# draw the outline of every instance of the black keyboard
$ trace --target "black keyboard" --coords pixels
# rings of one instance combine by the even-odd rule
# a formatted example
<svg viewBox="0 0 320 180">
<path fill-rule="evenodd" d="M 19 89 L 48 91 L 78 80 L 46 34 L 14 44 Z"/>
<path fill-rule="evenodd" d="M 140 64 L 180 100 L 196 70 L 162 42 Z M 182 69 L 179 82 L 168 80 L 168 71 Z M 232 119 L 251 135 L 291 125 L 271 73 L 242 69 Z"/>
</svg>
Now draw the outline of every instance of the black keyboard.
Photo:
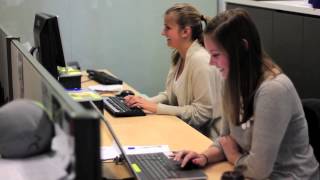
<svg viewBox="0 0 320 180">
<path fill-rule="evenodd" d="M 112 96 L 110 97 L 105 97 L 103 100 L 104 104 L 104 108 L 111 114 L 114 116 L 119 117 L 139 116 L 144 116 L 145 114 L 142 109 L 135 107 L 129 108 L 125 103 L 123 97 Z"/>
<path fill-rule="evenodd" d="M 171 179 L 178 178 L 177 170 L 178 172 L 179 170 L 179 166 L 176 162 L 172 160 L 167 158 L 165 154 L 161 153 L 152 153 L 148 154 L 142 154 L 128 155 L 129 160 L 130 158 L 131 164 L 135 164 L 139 166 L 141 169 L 143 173 L 143 175 L 142 179 L 155 179 L 153 180 L 160 179 L 166 179 L 170 178 Z"/>
<path fill-rule="evenodd" d="M 110 85 L 117 84 L 121 84 L 123 83 L 122 80 L 115 78 L 115 77 L 108 74 L 104 72 L 100 71 L 91 70 L 87 70 L 87 72 L 89 76 L 89 78 L 94 80 L 101 84 Z"/>
</svg>

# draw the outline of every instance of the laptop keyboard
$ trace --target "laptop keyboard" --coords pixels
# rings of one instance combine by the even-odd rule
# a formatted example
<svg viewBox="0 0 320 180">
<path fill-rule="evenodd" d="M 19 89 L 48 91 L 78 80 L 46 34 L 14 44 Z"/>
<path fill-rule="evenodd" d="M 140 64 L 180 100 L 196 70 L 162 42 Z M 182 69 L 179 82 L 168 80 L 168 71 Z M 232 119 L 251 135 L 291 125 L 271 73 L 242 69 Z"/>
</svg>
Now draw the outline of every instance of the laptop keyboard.
<svg viewBox="0 0 320 180">
<path fill-rule="evenodd" d="M 128 155 L 128 156 L 131 161 L 131 163 L 134 163 L 138 165 L 142 170 L 142 172 L 146 178 L 147 179 L 161 179 L 174 178 L 178 177 L 176 171 L 179 170 L 179 166 L 172 160 L 168 159 L 165 154 L 161 153 L 152 153 L 148 154 L 144 154 Z"/>
<path fill-rule="evenodd" d="M 128 107 L 125 103 L 123 98 L 122 97 L 112 96 L 110 97 L 105 97 L 103 101 L 104 102 L 104 106 L 107 111 L 113 115 L 117 117 L 121 117 L 138 116 L 144 116 L 145 114 L 142 109 L 134 107 L 132 108 Z"/>
</svg>

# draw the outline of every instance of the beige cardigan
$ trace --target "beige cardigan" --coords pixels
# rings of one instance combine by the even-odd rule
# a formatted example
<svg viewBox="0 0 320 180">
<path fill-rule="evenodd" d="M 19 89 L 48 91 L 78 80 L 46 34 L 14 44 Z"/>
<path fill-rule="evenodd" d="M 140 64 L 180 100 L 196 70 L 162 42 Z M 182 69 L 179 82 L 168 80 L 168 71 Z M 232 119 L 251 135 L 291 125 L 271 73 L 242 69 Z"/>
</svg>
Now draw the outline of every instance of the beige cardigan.
<svg viewBox="0 0 320 180">
<path fill-rule="evenodd" d="M 210 57 L 209 53 L 196 41 L 194 41 L 187 51 L 185 62 L 184 69 L 179 78 L 181 81 L 184 88 L 180 88 L 181 92 L 174 94 L 173 91 L 173 85 L 178 68 L 179 62 L 171 67 L 168 74 L 166 84 L 166 90 L 158 94 L 158 95 L 149 99 L 152 101 L 158 103 L 156 114 L 163 114 L 174 115 L 179 117 L 186 122 L 197 129 L 208 122 L 209 120 L 220 116 L 220 109 L 218 109 L 221 97 L 220 92 L 222 78 L 219 71 L 214 67 L 209 65 Z"/>
</svg>

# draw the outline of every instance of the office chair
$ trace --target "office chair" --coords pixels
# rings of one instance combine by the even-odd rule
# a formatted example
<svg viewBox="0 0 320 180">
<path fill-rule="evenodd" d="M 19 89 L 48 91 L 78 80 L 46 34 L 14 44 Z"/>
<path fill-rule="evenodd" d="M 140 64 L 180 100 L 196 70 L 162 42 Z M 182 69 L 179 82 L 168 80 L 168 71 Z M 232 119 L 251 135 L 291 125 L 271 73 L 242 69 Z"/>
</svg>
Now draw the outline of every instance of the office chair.
<svg viewBox="0 0 320 180">
<path fill-rule="evenodd" d="M 0 86 L 0 105 L 1 107 L 4 103 L 4 94 L 2 89 Z"/>
<path fill-rule="evenodd" d="M 320 143 L 319 139 L 320 135 L 320 99 L 312 98 L 308 99 L 302 99 L 302 103 L 305 114 L 306 119 L 308 123 L 309 138 L 311 146 L 313 147 L 315 156 L 319 163 L 320 161 Z"/>
<path fill-rule="evenodd" d="M 4 93 L 4 89 L 0 81 L 0 106 L 4 105 L 6 102 Z"/>
<path fill-rule="evenodd" d="M 222 117 L 218 117 L 216 118 L 207 120 L 205 123 L 198 126 L 193 126 L 193 127 L 204 135 L 210 138 L 214 138 L 214 139 L 218 137 L 219 136 L 221 132 L 220 128 L 215 128 L 213 125 L 217 123 L 221 118 Z M 220 127 L 220 125 L 217 126 Z"/>
</svg>

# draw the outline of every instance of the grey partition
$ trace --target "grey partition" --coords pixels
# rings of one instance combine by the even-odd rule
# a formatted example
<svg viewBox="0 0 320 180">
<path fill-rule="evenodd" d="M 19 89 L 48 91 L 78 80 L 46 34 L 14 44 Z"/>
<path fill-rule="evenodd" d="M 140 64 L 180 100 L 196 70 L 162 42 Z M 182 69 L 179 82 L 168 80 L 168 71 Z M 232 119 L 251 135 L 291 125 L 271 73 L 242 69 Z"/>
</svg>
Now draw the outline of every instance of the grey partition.
<svg viewBox="0 0 320 180">
<path fill-rule="evenodd" d="M 166 39 L 160 35 L 163 28 L 163 15 L 165 10 L 177 2 L 187 2 L 193 4 L 205 15 L 212 16 L 216 15 L 216 0 L 111 0 L 63 0 L 58 1 L 46 0 L 2 0 L 0 3 L 0 21 L 13 35 L 17 35 L 21 37 L 21 42 L 29 41 L 33 44 L 33 35 L 32 31 L 35 12 L 45 12 L 59 16 L 60 26 L 66 61 L 79 61 L 83 68 L 107 68 L 120 78 L 139 90 L 143 93 L 150 95 L 154 95 L 158 92 L 164 90 L 165 79 L 167 74 L 170 63 L 170 54 L 171 50 L 166 46 Z"/>
<path fill-rule="evenodd" d="M 74 151 L 74 162 L 70 162 L 69 172 L 76 172 L 76 179 L 82 180 L 86 180 L 90 179 L 97 180 L 101 178 L 100 149 L 100 126 L 98 115 L 96 112 L 86 110 L 69 96 L 64 89 L 39 63 L 21 44 L 18 40 L 13 40 L 10 44 L 12 62 L 12 66 L 17 68 L 11 72 L 19 74 L 16 76 L 13 75 L 13 85 L 15 89 L 14 96 L 16 98 L 24 98 L 39 101 L 43 104 L 56 124 L 59 124 L 66 133 L 75 141 L 69 144 Z"/>
</svg>

